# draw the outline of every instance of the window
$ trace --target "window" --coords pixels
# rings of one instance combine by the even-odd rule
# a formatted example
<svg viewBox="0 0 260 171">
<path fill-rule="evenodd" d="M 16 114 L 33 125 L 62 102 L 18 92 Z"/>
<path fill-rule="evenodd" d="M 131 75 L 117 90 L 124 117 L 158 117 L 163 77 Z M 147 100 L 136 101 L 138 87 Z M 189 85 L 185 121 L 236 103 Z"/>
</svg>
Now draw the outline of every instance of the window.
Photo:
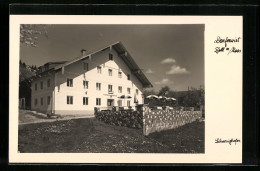
<svg viewBox="0 0 260 171">
<path fill-rule="evenodd" d="M 87 71 L 88 71 L 88 63 L 83 63 L 83 69 Z"/>
<path fill-rule="evenodd" d="M 108 69 L 109 75 L 110 76 L 112 76 L 112 69 Z"/>
<path fill-rule="evenodd" d="M 119 86 L 118 89 L 118 93 L 122 93 L 122 86 Z"/>
<path fill-rule="evenodd" d="M 50 105 L 50 96 L 47 96 L 47 104 Z"/>
<path fill-rule="evenodd" d="M 139 92 L 137 88 L 136 91 L 137 96 Z"/>
<path fill-rule="evenodd" d="M 69 79 L 68 77 L 67 82 L 67 87 L 73 87 L 73 79 Z"/>
<path fill-rule="evenodd" d="M 113 60 L 113 54 L 110 54 L 109 52 L 109 60 Z"/>
<path fill-rule="evenodd" d="M 101 88 L 101 83 L 96 83 L 96 90 L 99 90 L 100 92 Z"/>
<path fill-rule="evenodd" d="M 38 102 L 36 98 L 34 101 L 34 104 L 36 107 Z"/>
<path fill-rule="evenodd" d="M 96 98 L 96 105 L 100 106 L 101 104 L 101 98 Z"/>
<path fill-rule="evenodd" d="M 97 66 L 97 73 L 101 74 L 101 70 L 102 71 L 100 66 Z"/>
<path fill-rule="evenodd" d="M 127 80 L 130 80 L 130 74 L 127 74 Z"/>
<path fill-rule="evenodd" d="M 50 87 L 50 79 L 48 79 L 47 82 L 47 87 Z"/>
<path fill-rule="evenodd" d="M 112 92 L 113 90 L 112 89 L 112 85 L 108 85 L 108 92 Z"/>
<path fill-rule="evenodd" d="M 41 97 L 41 105 L 43 105 L 43 97 Z"/>
<path fill-rule="evenodd" d="M 83 105 L 88 105 L 88 97 L 83 97 Z"/>
<path fill-rule="evenodd" d="M 35 90 L 37 90 L 37 82 L 35 85 Z"/>
<path fill-rule="evenodd" d="M 88 81 L 83 80 L 83 85 L 84 89 L 88 89 Z"/>
<path fill-rule="evenodd" d="M 119 107 L 122 106 L 122 100 L 118 100 L 118 105 Z"/>
<path fill-rule="evenodd" d="M 67 96 L 67 104 L 73 104 L 73 96 Z"/>
<path fill-rule="evenodd" d="M 43 89 L 43 82 L 41 80 L 40 86 L 41 84 L 41 89 Z"/>
<path fill-rule="evenodd" d="M 122 78 L 122 72 L 118 72 L 118 78 Z"/>
<path fill-rule="evenodd" d="M 128 95 L 129 94 L 131 93 L 131 89 L 129 88 L 127 88 Z"/>
<path fill-rule="evenodd" d="M 127 101 L 127 106 L 130 106 L 130 102 L 132 101 L 128 100 Z"/>
</svg>

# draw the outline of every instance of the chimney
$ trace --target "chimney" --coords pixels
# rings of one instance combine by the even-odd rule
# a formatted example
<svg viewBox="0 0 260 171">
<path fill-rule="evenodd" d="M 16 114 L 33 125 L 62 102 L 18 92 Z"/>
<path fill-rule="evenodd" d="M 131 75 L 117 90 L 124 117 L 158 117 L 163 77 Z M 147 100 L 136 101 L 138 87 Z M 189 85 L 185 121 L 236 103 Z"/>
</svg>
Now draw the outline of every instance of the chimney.
<svg viewBox="0 0 260 171">
<path fill-rule="evenodd" d="M 86 50 L 84 49 L 81 50 L 81 54 L 83 57 L 86 53 Z"/>
</svg>

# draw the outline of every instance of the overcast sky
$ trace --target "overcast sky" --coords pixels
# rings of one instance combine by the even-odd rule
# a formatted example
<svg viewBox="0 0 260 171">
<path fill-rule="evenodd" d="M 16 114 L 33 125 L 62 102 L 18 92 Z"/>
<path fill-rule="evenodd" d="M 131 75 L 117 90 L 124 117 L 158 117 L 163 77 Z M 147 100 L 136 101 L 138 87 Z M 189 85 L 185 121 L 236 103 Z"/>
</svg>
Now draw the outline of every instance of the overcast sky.
<svg viewBox="0 0 260 171">
<path fill-rule="evenodd" d="M 173 90 L 187 90 L 188 86 L 192 86 L 197 88 L 201 85 L 204 85 L 204 25 L 52 25 L 47 26 L 48 38 L 42 37 L 39 38 L 39 47 L 27 47 L 22 44 L 20 53 L 22 61 L 29 65 L 35 65 L 40 66 L 48 62 L 57 61 L 71 60 L 79 56 L 81 49 L 85 49 L 88 51 L 94 51 L 107 46 L 118 41 L 121 41 L 150 81 L 153 85 L 155 90 L 157 91 L 163 86 L 168 86 Z"/>
</svg>

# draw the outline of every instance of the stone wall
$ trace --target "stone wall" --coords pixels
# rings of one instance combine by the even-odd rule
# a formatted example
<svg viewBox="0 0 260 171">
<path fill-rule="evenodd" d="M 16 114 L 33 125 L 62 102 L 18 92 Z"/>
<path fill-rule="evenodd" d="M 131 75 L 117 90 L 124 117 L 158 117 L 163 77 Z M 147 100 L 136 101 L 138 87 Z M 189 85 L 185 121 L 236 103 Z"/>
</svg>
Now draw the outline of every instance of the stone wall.
<svg viewBox="0 0 260 171">
<path fill-rule="evenodd" d="M 133 128 L 139 128 L 139 129 L 143 128 L 143 134 L 148 135 L 153 132 L 159 132 L 163 130 L 173 129 L 184 125 L 193 122 L 202 117 L 202 111 L 196 111 L 192 108 L 190 108 L 190 111 L 187 111 L 183 108 L 179 110 L 170 110 L 166 108 L 165 110 L 157 110 L 159 109 L 152 110 L 147 106 L 145 106 L 140 109 L 136 111 L 130 110 L 126 110 L 116 111 L 115 109 L 111 110 L 100 110 L 99 108 L 95 108 L 95 117 L 99 120 L 111 125 L 122 126 Z"/>
<path fill-rule="evenodd" d="M 171 129 L 193 122 L 202 117 L 202 112 L 200 111 L 192 111 L 194 110 L 189 111 L 175 110 L 152 110 L 148 107 L 144 107 L 143 116 L 143 133 L 144 135 L 148 135 L 153 132 L 159 132 L 159 131 Z"/>
</svg>

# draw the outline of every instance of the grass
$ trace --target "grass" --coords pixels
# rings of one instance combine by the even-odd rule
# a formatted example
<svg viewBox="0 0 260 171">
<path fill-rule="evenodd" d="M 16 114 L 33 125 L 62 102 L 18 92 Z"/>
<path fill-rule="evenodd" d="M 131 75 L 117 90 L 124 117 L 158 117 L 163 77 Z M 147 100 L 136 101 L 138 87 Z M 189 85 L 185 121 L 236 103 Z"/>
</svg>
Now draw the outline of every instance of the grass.
<svg viewBox="0 0 260 171">
<path fill-rule="evenodd" d="M 21 153 L 204 153 L 204 122 L 197 121 L 183 126 L 176 129 L 153 133 L 146 137 L 142 133 L 142 129 L 137 129 L 108 125 L 93 118 L 85 118 L 81 119 L 75 119 L 33 124 L 21 125 L 19 127 L 19 133 L 18 148 Z"/>
</svg>

